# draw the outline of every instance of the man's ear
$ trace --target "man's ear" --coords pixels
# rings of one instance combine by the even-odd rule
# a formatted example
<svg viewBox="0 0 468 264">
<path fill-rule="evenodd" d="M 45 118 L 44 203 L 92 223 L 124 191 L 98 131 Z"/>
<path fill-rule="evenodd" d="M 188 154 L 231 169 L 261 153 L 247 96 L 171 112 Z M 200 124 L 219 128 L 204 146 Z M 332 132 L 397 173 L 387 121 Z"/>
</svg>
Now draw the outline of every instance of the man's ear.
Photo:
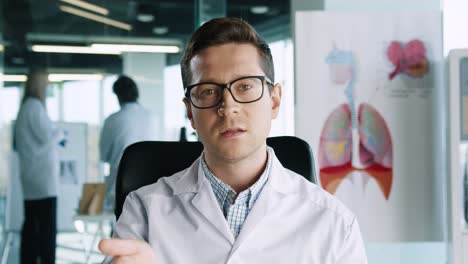
<svg viewBox="0 0 468 264">
<path fill-rule="evenodd" d="M 196 128 L 193 119 L 192 108 L 191 108 L 192 106 L 188 98 L 184 97 L 183 100 L 184 103 L 186 108 L 187 114 L 187 116 L 190 121 L 192 128 L 196 130 Z"/>
<path fill-rule="evenodd" d="M 270 93 L 270 97 L 272 102 L 272 116 L 274 120 L 277 116 L 278 116 L 280 108 L 282 92 L 282 89 L 281 84 L 278 83 L 274 85 Z"/>
</svg>

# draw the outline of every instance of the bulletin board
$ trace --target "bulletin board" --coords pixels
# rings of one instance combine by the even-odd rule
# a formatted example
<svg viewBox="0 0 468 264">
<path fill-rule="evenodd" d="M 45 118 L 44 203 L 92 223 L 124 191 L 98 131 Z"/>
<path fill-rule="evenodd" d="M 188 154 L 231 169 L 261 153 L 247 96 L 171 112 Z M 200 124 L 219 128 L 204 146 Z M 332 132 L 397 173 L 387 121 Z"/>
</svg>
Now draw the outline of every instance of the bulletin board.
<svg viewBox="0 0 468 264">
<path fill-rule="evenodd" d="M 57 201 L 57 229 L 59 232 L 68 231 L 75 231 L 73 223 L 73 216 L 78 209 L 82 187 L 87 178 L 87 151 L 88 141 L 87 124 L 83 123 L 76 123 L 60 122 L 55 124 L 67 134 L 67 143 L 65 147 L 59 147 L 58 155 L 60 160 L 59 171 L 59 187 Z M 9 174 L 6 203 L 6 210 L 5 229 L 8 231 L 21 231 L 23 220 L 23 197 L 20 179 L 20 170 L 18 154 L 11 151 L 9 159 Z"/>
</svg>

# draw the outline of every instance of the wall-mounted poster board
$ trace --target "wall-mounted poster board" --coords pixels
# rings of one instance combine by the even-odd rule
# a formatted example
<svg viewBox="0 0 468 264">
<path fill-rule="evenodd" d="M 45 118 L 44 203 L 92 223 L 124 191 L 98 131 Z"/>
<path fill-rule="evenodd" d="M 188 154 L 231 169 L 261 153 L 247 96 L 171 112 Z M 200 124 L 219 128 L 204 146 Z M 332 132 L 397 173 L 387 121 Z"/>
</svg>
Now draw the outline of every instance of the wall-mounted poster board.
<svg viewBox="0 0 468 264">
<path fill-rule="evenodd" d="M 403 13 L 307 11 L 297 13 L 295 21 L 296 67 L 296 134 L 307 141 L 313 149 L 316 158 L 320 185 L 347 205 L 356 214 L 365 242 L 436 241 L 443 239 L 443 220 L 441 191 L 438 184 L 441 180 L 435 172 L 433 155 L 434 123 L 433 92 L 442 88 L 442 17 L 440 12 Z"/>
</svg>

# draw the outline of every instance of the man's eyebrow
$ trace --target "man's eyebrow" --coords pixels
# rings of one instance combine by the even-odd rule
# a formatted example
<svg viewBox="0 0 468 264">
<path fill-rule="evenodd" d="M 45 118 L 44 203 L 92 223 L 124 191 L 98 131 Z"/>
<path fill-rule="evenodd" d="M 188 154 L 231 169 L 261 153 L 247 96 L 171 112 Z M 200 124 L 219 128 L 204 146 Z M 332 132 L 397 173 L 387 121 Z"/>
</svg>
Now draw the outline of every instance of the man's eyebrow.
<svg viewBox="0 0 468 264">
<path fill-rule="evenodd" d="M 210 78 L 204 78 L 200 79 L 197 83 L 221 83 L 221 82 L 214 80 L 216 79 Z"/>
<path fill-rule="evenodd" d="M 260 76 L 264 74 L 241 74 L 243 75 L 237 74 L 239 75 L 234 75 L 229 81 L 225 82 L 220 82 L 215 80 L 211 77 L 204 79 L 206 78 L 202 78 L 199 82 L 196 83 L 212 83 L 223 84 L 234 81 L 235 80 L 245 77 L 252 76 Z"/>
</svg>

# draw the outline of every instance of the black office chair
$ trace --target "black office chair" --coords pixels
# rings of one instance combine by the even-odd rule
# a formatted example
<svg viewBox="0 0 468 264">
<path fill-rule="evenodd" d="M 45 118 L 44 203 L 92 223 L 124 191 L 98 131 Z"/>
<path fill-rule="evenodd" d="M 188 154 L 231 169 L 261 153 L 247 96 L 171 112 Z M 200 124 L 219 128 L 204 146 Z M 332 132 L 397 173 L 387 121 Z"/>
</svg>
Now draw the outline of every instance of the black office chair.
<svg viewBox="0 0 468 264">
<path fill-rule="evenodd" d="M 154 183 L 160 178 L 165 176 L 169 176 L 190 166 L 200 155 L 203 149 L 203 145 L 199 142 L 178 142 L 148 141 L 133 144 L 126 148 L 121 159 L 116 180 L 116 190 L 115 213 L 117 220 L 121 213 L 126 196 L 131 192 L 140 188 L 140 187 Z M 272 147 L 283 166 L 303 176 L 311 182 L 316 183 L 313 154 L 307 142 L 296 137 L 286 136 L 280 137 L 272 137 L 267 139 L 267 144 Z"/>
</svg>

